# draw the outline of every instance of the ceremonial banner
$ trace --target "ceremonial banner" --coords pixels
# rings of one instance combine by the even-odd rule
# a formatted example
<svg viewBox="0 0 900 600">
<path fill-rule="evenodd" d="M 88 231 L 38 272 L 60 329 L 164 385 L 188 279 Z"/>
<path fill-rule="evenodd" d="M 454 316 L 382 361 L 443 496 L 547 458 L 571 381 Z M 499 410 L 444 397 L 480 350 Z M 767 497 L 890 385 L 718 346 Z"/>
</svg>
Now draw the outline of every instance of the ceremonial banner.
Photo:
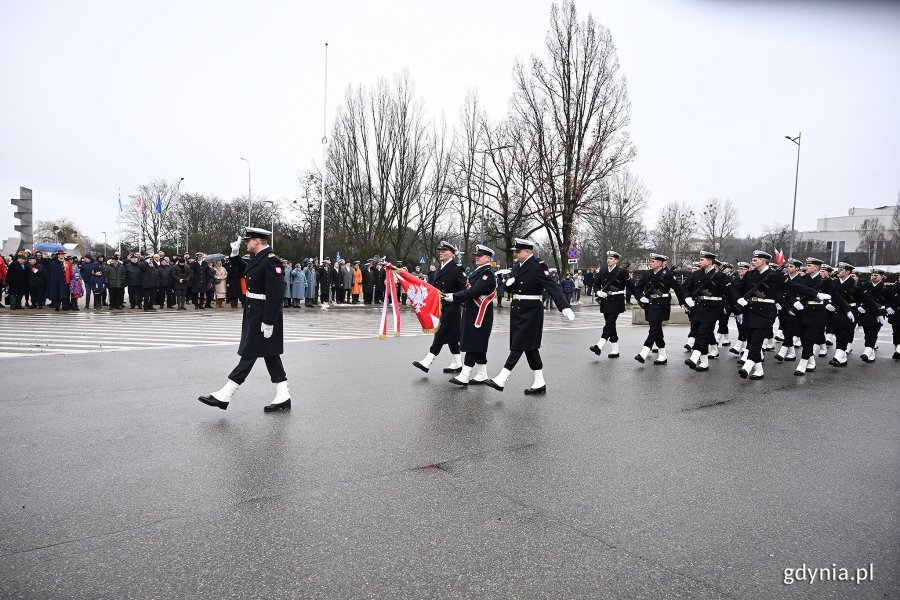
<svg viewBox="0 0 900 600">
<path fill-rule="evenodd" d="M 439 290 L 425 281 L 405 271 L 396 269 L 392 264 L 385 264 L 386 281 L 385 296 L 379 333 L 379 338 L 383 339 L 387 337 L 387 320 L 388 300 L 392 302 L 394 317 L 394 335 L 399 336 L 400 329 L 399 314 L 399 308 L 396 295 L 396 283 L 400 284 L 409 299 L 422 328 L 425 333 L 434 333 L 440 325 L 441 305 L 441 294 Z"/>
<path fill-rule="evenodd" d="M 780 266 L 784 264 L 785 262 L 785 256 L 782 250 L 775 249 L 775 259 L 778 265 Z"/>
</svg>

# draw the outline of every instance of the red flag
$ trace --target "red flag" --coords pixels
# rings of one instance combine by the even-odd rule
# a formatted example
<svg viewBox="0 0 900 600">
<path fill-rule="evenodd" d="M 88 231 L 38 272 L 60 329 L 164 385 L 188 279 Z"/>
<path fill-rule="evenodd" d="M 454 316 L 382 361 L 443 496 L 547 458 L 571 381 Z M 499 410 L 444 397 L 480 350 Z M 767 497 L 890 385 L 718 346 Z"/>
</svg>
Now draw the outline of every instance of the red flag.
<svg viewBox="0 0 900 600">
<path fill-rule="evenodd" d="M 145 204 L 143 200 L 142 196 L 139 196 L 140 204 L 139 206 L 141 214 L 144 214 L 145 210 Z"/>
<path fill-rule="evenodd" d="M 424 332 L 431 333 L 436 332 L 440 324 L 441 306 L 441 293 L 437 288 L 405 271 L 397 269 L 390 264 L 386 264 L 386 278 L 385 301 L 383 308 L 379 337 L 383 338 L 387 336 L 387 321 L 388 299 L 392 301 L 394 309 L 394 335 L 399 335 L 399 307 L 397 303 L 395 281 L 399 283 L 407 295 Z"/>
<path fill-rule="evenodd" d="M 778 265 L 781 266 L 785 263 L 785 257 L 783 251 L 781 250 L 776 249 L 775 254 L 775 258 Z"/>
</svg>

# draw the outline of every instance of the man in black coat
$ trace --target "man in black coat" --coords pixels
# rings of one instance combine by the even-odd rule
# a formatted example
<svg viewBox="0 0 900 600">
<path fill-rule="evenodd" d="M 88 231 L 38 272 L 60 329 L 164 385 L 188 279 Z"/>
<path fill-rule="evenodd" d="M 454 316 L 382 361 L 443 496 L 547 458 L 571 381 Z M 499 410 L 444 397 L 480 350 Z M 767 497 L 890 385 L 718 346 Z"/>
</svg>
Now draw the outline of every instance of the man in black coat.
<svg viewBox="0 0 900 600">
<path fill-rule="evenodd" d="M 139 262 L 138 265 L 142 274 L 142 289 L 144 301 L 144 311 L 153 311 L 157 310 L 153 306 L 156 300 L 157 290 L 160 285 L 159 262 L 159 254 L 154 254 L 144 261 Z"/>
<path fill-rule="evenodd" d="M 699 268 L 684 285 L 685 295 L 684 303 L 691 312 L 692 321 L 697 329 L 691 356 L 685 360 L 685 364 L 695 371 L 709 371 L 710 348 L 716 348 L 715 327 L 725 313 L 725 307 L 737 301 L 737 295 L 732 285 L 730 277 L 718 270 L 715 263 L 717 257 L 714 253 L 703 251 L 699 257 Z"/>
<path fill-rule="evenodd" d="M 362 278 L 363 298 L 364 304 L 372 305 L 375 283 L 374 270 L 371 259 L 365 263 L 366 264 L 362 270 Z"/>
<path fill-rule="evenodd" d="M 460 336 L 460 305 L 442 298 L 440 324 L 435 334 L 429 351 L 423 359 L 412 363 L 416 367 L 427 373 L 433 361 L 440 352 L 443 346 L 447 344 L 452 356 L 452 361 L 450 365 L 443 369 L 443 373 L 460 373 L 463 367 L 459 344 Z M 451 294 L 465 290 L 466 285 L 466 277 L 464 271 L 456 263 L 457 248 L 448 242 L 442 240 L 437 249 L 440 262 L 440 267 L 437 271 L 432 285 L 437 288 L 443 297 L 447 294 Z"/>
<path fill-rule="evenodd" d="M 191 284 L 191 291 L 195 309 L 206 309 L 206 291 L 211 278 L 211 270 L 208 264 L 203 260 L 205 255 L 201 252 L 195 254 L 194 261 L 190 266 L 192 271 Z"/>
<path fill-rule="evenodd" d="M 45 302 L 44 298 L 46 294 L 47 276 L 45 265 L 35 256 L 33 255 L 28 258 L 27 265 L 29 288 L 29 292 L 31 300 L 30 308 L 36 308 L 43 309 Z"/>
<path fill-rule="evenodd" d="M 528 240 L 516 238 L 512 249 L 516 263 L 512 269 L 506 282 L 507 289 L 513 292 L 510 310 L 510 353 L 503 368 L 497 376 L 485 381 L 485 385 L 501 391 L 523 352 L 534 375 L 534 381 L 531 387 L 525 390 L 525 395 L 546 394 L 546 386 L 543 376 L 543 365 L 539 350 L 541 346 L 544 314 L 542 293 L 546 292 L 555 302 L 557 307 L 570 321 L 575 319 L 574 314 L 558 284 L 553 278 L 546 263 L 533 256 L 534 243 Z"/>
<path fill-rule="evenodd" d="M 597 285 L 595 294 L 601 303 L 601 311 L 604 317 L 604 326 L 598 343 L 588 348 L 597 355 L 601 355 L 603 347 L 607 342 L 611 343 L 609 358 L 619 358 L 618 337 L 616 327 L 616 322 L 620 314 L 625 313 L 625 295 L 626 291 L 636 294 L 634 285 L 628 274 L 627 269 L 619 267 L 620 253 L 610 249 L 607 253 L 607 268 L 600 271 L 594 277 L 592 273 L 592 283 Z"/>
<path fill-rule="evenodd" d="M 806 260 L 807 273 L 803 276 L 798 278 L 793 287 L 803 286 L 812 290 L 812 294 L 806 294 L 803 300 L 798 301 L 795 307 L 801 316 L 801 336 L 803 347 L 801 358 L 793 375 L 800 376 L 816 370 L 816 357 L 819 345 L 824 344 L 826 323 L 830 312 L 839 311 L 848 316 L 848 319 L 856 320 L 849 306 L 839 293 L 832 279 L 823 277 L 820 270 L 825 261 L 809 256 Z"/>
<path fill-rule="evenodd" d="M 859 324 L 863 328 L 864 336 L 864 352 L 860 355 L 860 359 L 868 363 L 875 362 L 875 348 L 879 331 L 883 325 L 887 324 L 885 298 L 884 270 L 875 268 L 871 270 L 870 281 L 860 280 L 857 285 L 856 297 L 858 301 Z M 852 269 L 853 267 L 845 263 L 839 263 Z"/>
<path fill-rule="evenodd" d="M 466 290 L 444 294 L 443 299 L 449 302 L 461 304 L 462 308 L 460 350 L 466 354 L 461 373 L 449 380 L 454 384 L 464 386 L 471 384 L 483 384 L 487 378 L 487 350 L 493 322 L 493 301 L 496 295 L 497 282 L 490 264 L 495 251 L 485 245 L 477 245 L 475 252 L 475 269 L 467 276 Z"/>
<path fill-rule="evenodd" d="M 263 229 L 247 227 L 242 238 L 246 243 L 248 252 L 253 255 L 245 269 L 245 277 L 247 288 L 246 303 L 243 313 L 242 330 L 238 353 L 241 357 L 239 363 L 229 375 L 226 384 L 220 390 L 198 398 L 202 403 L 225 410 L 237 389 L 245 380 L 258 358 L 263 357 L 272 382 L 276 385 L 275 399 L 264 408 L 264 412 L 290 410 L 291 402 L 286 375 L 281 358 L 283 351 L 283 324 L 282 301 L 284 282 L 284 262 L 268 247 L 271 232 Z M 238 256 L 240 240 L 232 243 L 231 260 L 242 261 Z"/>
<path fill-rule="evenodd" d="M 374 290 L 374 295 L 373 299 L 374 303 L 382 303 L 384 300 L 386 289 L 386 273 L 381 264 L 377 263 L 373 268 Z"/>
<path fill-rule="evenodd" d="M 143 275 L 139 263 L 140 258 L 137 252 L 130 254 L 128 261 L 125 265 L 126 277 L 126 283 L 130 307 L 132 309 L 139 307 L 143 301 L 143 291 L 142 287 Z"/>
<path fill-rule="evenodd" d="M 11 310 L 16 310 L 24 307 L 20 305 L 23 299 L 28 294 L 29 290 L 28 272 L 26 262 L 26 256 L 23 252 L 16 256 L 16 261 L 9 265 L 6 280 L 8 288 L 9 298 L 9 305 Z"/>
<path fill-rule="evenodd" d="M 667 364 L 666 345 L 662 326 L 663 322 L 669 320 L 671 312 L 671 297 L 670 290 L 674 291 L 679 301 L 683 307 L 684 297 L 684 292 L 682 288 L 666 265 L 668 256 L 656 253 L 650 253 L 648 260 L 649 271 L 644 275 L 640 288 L 634 295 L 640 294 L 639 301 L 645 311 L 645 318 L 649 325 L 649 333 L 640 352 L 634 359 L 643 364 L 656 344 L 658 351 L 658 356 L 653 364 L 662 365 Z"/>
<path fill-rule="evenodd" d="M 318 281 L 320 296 L 320 300 L 323 305 L 327 305 L 331 299 L 331 260 L 327 256 L 318 270 Z"/>
</svg>

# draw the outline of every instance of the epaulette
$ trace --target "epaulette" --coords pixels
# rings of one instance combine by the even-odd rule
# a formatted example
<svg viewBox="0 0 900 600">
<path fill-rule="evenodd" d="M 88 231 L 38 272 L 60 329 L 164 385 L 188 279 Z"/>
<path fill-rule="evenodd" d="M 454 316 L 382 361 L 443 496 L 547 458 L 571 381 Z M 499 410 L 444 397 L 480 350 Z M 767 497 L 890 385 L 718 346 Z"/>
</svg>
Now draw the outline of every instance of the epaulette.
<svg viewBox="0 0 900 600">
<path fill-rule="evenodd" d="M 274 252 L 270 252 L 267 257 L 268 258 L 277 258 L 277 256 Z"/>
</svg>

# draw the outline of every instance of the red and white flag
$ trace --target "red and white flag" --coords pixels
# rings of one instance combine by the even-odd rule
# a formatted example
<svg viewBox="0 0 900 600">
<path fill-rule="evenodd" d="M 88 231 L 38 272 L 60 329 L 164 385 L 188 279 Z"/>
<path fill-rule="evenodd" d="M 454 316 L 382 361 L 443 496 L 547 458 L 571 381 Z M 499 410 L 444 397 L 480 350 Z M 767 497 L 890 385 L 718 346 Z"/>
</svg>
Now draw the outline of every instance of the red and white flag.
<svg viewBox="0 0 900 600">
<path fill-rule="evenodd" d="M 145 204 L 141 194 L 139 197 L 140 202 L 139 206 L 140 210 L 140 213 L 143 214 L 145 213 Z"/>
<path fill-rule="evenodd" d="M 399 336 L 400 330 L 400 314 L 396 291 L 396 283 L 400 284 L 411 304 L 424 332 L 431 333 L 436 332 L 440 324 L 441 306 L 441 293 L 437 288 L 405 271 L 396 269 L 392 264 L 385 263 L 385 295 L 381 322 L 379 330 L 379 338 L 383 339 L 387 337 L 388 302 L 391 301 L 394 318 L 393 336 Z"/>
<path fill-rule="evenodd" d="M 775 252 L 775 258 L 778 265 L 781 266 L 785 263 L 785 258 L 784 254 L 782 250 L 776 249 Z"/>
</svg>

